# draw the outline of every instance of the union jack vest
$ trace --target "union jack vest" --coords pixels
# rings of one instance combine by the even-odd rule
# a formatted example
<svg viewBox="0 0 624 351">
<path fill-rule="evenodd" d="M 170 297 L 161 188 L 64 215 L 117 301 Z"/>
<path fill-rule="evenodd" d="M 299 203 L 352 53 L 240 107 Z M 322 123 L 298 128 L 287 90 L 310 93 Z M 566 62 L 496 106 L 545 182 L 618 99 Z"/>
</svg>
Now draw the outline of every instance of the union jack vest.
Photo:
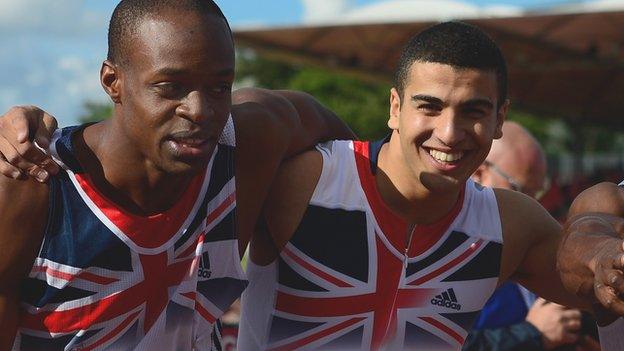
<svg viewBox="0 0 624 351">
<path fill-rule="evenodd" d="M 301 223 L 274 263 L 261 267 L 249 261 L 247 269 L 249 288 L 243 293 L 241 322 L 238 345 L 239 350 L 459 350 L 480 310 L 494 290 L 498 281 L 502 248 L 502 233 L 498 207 L 493 191 L 468 180 L 454 209 L 436 224 L 414 227 L 410 244 L 405 244 L 409 226 L 384 204 L 375 184 L 376 161 L 382 142 L 333 141 L 316 146 L 323 158 L 322 173 Z"/>
<path fill-rule="evenodd" d="M 49 218 L 41 248 L 28 277 L 23 283 L 21 321 L 14 345 L 14 350 L 207 350 L 220 349 L 218 319 L 247 285 L 240 263 L 235 227 L 235 212 L 236 200 L 234 170 L 234 141 L 233 126 L 231 119 L 205 170 L 196 176 L 178 202 L 167 211 L 146 217 L 130 214 L 102 195 L 94 186 L 88 174 L 84 173 L 73 154 L 72 136 L 81 126 L 58 130 L 53 139 L 51 151 L 64 170 L 50 182 Z"/>
</svg>

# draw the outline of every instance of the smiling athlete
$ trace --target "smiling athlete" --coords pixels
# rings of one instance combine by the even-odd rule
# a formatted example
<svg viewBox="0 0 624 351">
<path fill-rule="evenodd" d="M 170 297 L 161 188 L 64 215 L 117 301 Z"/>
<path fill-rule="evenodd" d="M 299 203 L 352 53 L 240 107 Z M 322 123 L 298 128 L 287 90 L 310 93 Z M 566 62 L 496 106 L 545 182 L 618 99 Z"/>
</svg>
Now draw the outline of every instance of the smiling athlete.
<svg viewBox="0 0 624 351">
<path fill-rule="evenodd" d="M 282 350 L 305 349 L 342 350 L 459 350 L 477 314 L 499 283 L 511 278 L 551 300 L 569 304 L 574 299 L 565 293 L 555 270 L 555 255 L 561 228 L 537 202 L 522 193 L 506 190 L 485 188 L 471 181 L 470 176 L 486 158 L 493 140 L 501 137 L 501 129 L 509 104 L 506 98 L 506 65 L 497 45 L 479 29 L 467 24 L 451 22 L 434 26 L 413 37 L 402 52 L 390 100 L 389 137 L 378 142 L 334 141 L 318 145 L 316 150 L 300 155 L 283 165 L 271 190 L 265 210 L 266 230 L 253 237 L 248 268 L 249 287 L 243 294 L 239 344 L 241 350 Z"/>
</svg>

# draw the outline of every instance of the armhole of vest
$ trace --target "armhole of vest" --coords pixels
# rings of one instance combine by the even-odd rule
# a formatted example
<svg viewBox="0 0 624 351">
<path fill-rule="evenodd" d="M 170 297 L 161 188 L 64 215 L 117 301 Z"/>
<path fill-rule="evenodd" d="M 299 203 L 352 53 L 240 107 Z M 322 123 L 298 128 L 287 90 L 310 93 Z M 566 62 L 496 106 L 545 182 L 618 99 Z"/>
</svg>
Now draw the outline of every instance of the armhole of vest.
<svg viewBox="0 0 624 351">
<path fill-rule="evenodd" d="M 493 218 L 495 222 L 494 224 L 496 232 L 496 237 L 492 237 L 492 241 L 502 244 L 504 244 L 503 239 L 503 227 L 502 225 L 500 211 L 498 203 L 495 192 L 494 192 L 493 188 L 487 187 L 485 189 L 487 192 L 488 204 L 491 206 L 488 206 L 489 213 L 487 214 Z"/>
<path fill-rule="evenodd" d="M 314 198 L 316 194 L 317 189 L 322 188 L 322 185 L 326 183 L 329 178 L 330 180 L 333 170 L 333 166 L 332 162 L 335 158 L 334 154 L 335 150 L 335 141 L 331 141 L 325 143 L 317 144 L 315 147 L 316 151 L 320 153 L 322 157 L 322 162 L 321 173 L 317 182 L 312 198 Z"/>
<path fill-rule="evenodd" d="M 58 183 L 60 178 L 57 178 L 63 176 L 61 174 L 50 178 L 49 185 L 48 206 L 48 210 L 46 222 L 41 244 L 37 257 L 41 257 L 47 243 L 47 239 L 49 235 L 53 233 L 58 225 L 57 222 L 57 218 L 56 214 L 58 210 L 58 202 L 61 198 L 57 192 L 59 192 L 60 187 Z"/>
<path fill-rule="evenodd" d="M 481 206 L 478 216 L 481 218 L 487 218 L 487 226 L 484 225 L 481 229 L 480 233 L 474 233 L 473 235 L 492 242 L 503 244 L 503 240 L 502 225 L 500 217 L 500 212 L 496 196 L 493 189 L 489 187 L 482 187 L 482 191 L 477 188 L 477 183 L 469 179 L 466 188 L 466 196 L 464 206 L 467 206 L 468 203 L 476 204 Z M 479 196 L 479 200 L 475 198 Z"/>
</svg>

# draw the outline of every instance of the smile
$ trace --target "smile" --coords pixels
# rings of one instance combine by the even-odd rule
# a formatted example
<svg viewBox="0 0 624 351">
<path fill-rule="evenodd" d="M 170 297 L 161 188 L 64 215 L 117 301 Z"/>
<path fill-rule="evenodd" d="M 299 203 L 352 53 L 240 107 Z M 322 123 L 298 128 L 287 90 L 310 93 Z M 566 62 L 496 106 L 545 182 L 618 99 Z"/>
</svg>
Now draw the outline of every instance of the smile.
<svg viewBox="0 0 624 351">
<path fill-rule="evenodd" d="M 430 149 L 429 154 L 437 161 L 445 163 L 451 163 L 455 162 L 459 160 L 464 156 L 464 152 L 459 151 L 459 152 L 450 153 L 446 153 L 441 151 Z"/>
</svg>

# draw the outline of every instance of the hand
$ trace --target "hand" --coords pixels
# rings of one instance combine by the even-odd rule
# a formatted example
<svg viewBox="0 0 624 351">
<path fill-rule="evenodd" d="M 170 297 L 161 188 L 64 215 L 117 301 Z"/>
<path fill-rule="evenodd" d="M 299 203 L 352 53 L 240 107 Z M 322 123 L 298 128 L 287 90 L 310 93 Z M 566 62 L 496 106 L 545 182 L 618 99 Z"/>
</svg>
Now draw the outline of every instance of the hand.
<svg viewBox="0 0 624 351">
<path fill-rule="evenodd" d="M 594 293 L 601 306 L 593 305 L 597 320 L 600 325 L 607 324 L 618 316 L 624 316 L 624 301 L 621 299 L 624 294 L 624 240 L 615 239 L 605 242 L 597 252 L 594 262 Z M 604 221 L 608 221 L 611 228 L 621 236 L 624 231 L 624 219 L 618 217 L 602 215 L 599 217 Z"/>
<path fill-rule="evenodd" d="M 573 309 L 547 301 L 542 298 L 538 298 L 529 311 L 527 315 L 526 320 L 537 328 L 542 335 L 543 345 L 546 350 L 550 350 L 563 345 L 572 344 L 579 340 L 579 331 L 581 327 L 581 311 Z"/>
<path fill-rule="evenodd" d="M 8 177 L 16 179 L 24 179 L 27 175 L 41 182 L 46 182 L 50 175 L 58 173 L 59 167 L 50 156 L 37 147 L 35 143 L 46 150 L 49 146 L 51 137 L 57 126 L 55 118 L 35 106 L 21 106 L 11 108 L 5 115 L 0 118 L 0 173 Z"/>
</svg>

